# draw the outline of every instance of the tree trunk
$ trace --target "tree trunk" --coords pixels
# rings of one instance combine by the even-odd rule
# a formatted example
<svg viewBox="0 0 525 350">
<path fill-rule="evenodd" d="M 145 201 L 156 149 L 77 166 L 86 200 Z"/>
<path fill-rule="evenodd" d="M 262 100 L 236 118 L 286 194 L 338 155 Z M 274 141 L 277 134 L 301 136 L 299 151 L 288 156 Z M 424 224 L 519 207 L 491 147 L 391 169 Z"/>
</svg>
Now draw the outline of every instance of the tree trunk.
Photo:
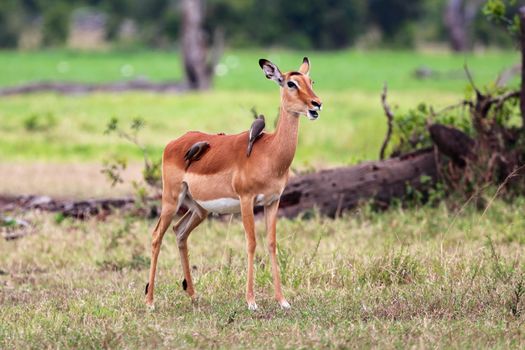
<svg viewBox="0 0 525 350">
<path fill-rule="evenodd" d="M 462 0 L 449 0 L 447 5 L 445 9 L 444 20 L 445 25 L 449 33 L 450 44 L 453 51 L 459 52 L 467 50 L 467 41 L 466 34 L 462 19 L 463 19 L 462 12 Z"/>
<path fill-rule="evenodd" d="M 460 52 L 469 50 L 471 47 L 469 28 L 476 14 L 477 9 L 479 8 L 480 2 L 478 1 L 454 0 L 449 0 L 444 13 L 444 22 L 449 34 L 450 44 L 453 51 Z"/>
<path fill-rule="evenodd" d="M 204 13 L 204 9 L 203 0 L 182 0 L 181 4 L 182 8 L 182 16 L 183 20 L 182 27 L 182 49 L 184 64 L 184 69 L 188 85 L 190 89 L 202 90 L 209 89 L 211 77 L 210 70 L 207 63 L 207 50 L 205 34 L 202 28 Z"/>
<path fill-rule="evenodd" d="M 303 212 L 317 208 L 321 214 L 336 218 L 344 211 L 355 207 L 362 201 L 373 200 L 375 204 L 386 207 L 394 199 L 404 197 L 409 189 L 424 191 L 434 184 L 437 178 L 437 169 L 432 149 L 425 149 L 401 157 L 393 158 L 383 161 L 367 162 L 359 165 L 325 170 L 318 172 L 294 177 L 289 182 L 281 198 L 279 215 L 293 218 Z"/>
<path fill-rule="evenodd" d="M 525 64 L 525 5 L 519 9 L 520 21 L 520 34 L 521 56 L 521 63 L 522 61 L 521 70 L 521 81 L 520 102 L 520 108 L 522 119 L 522 129 L 525 129 L 525 68 L 524 70 Z"/>
</svg>

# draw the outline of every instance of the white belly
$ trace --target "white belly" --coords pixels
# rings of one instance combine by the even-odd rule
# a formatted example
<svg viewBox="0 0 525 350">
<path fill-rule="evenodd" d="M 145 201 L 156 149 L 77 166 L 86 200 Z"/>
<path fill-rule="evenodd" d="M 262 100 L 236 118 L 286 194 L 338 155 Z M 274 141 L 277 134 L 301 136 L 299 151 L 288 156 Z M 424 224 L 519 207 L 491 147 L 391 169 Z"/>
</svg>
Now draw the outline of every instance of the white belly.
<svg viewBox="0 0 525 350">
<path fill-rule="evenodd" d="M 240 212 L 240 200 L 233 198 L 220 198 L 212 200 L 204 201 L 196 200 L 197 203 L 208 212 L 220 214 L 231 214 Z M 266 196 L 262 194 L 258 194 L 255 200 L 255 206 L 268 205 L 275 201 L 279 199 L 280 195 L 272 195 Z"/>
<path fill-rule="evenodd" d="M 240 202 L 238 199 L 230 198 L 221 198 L 217 199 L 205 201 L 196 200 L 197 203 L 208 212 L 222 214 L 229 214 L 236 213 L 240 212 Z"/>
</svg>

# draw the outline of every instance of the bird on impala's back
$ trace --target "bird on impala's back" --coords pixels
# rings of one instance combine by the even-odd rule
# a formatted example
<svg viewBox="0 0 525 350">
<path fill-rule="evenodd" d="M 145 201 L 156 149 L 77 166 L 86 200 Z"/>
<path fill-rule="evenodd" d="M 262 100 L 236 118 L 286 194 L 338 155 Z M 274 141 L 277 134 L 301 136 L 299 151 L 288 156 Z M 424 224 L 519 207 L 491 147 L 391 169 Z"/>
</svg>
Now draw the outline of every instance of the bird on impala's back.
<svg viewBox="0 0 525 350">
<path fill-rule="evenodd" d="M 198 161 L 210 147 L 209 143 L 205 141 L 201 141 L 194 144 L 188 149 L 184 157 L 184 158 L 186 162 L 185 169 L 186 169 L 186 171 L 193 161 Z"/>
<path fill-rule="evenodd" d="M 250 128 L 249 133 L 249 137 L 247 151 L 247 157 L 249 157 L 252 151 L 253 146 L 257 139 L 261 136 L 263 131 L 265 127 L 265 119 L 263 115 L 262 114 L 257 116 L 255 112 L 254 111 L 254 115 L 255 119 Z"/>
</svg>

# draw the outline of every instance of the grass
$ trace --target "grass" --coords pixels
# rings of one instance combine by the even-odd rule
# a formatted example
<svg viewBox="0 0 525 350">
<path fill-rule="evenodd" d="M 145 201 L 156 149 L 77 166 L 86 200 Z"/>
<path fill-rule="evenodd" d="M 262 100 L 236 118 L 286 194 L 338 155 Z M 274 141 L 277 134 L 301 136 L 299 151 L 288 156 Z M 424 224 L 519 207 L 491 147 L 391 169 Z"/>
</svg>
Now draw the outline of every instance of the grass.
<svg viewBox="0 0 525 350">
<path fill-rule="evenodd" d="M 215 87 L 219 90 L 275 91 L 274 87 L 263 79 L 257 62 L 259 58 L 267 58 L 275 62 L 283 71 L 297 69 L 304 55 L 312 60 L 312 74 L 319 89 L 333 91 L 353 89 L 378 94 L 385 80 L 394 91 L 421 90 L 432 90 L 462 92 L 465 84 L 463 64 L 468 64 L 477 82 L 482 85 L 492 81 L 501 70 L 519 62 L 518 51 L 491 51 L 463 54 L 455 54 L 447 52 L 375 51 L 346 50 L 342 51 L 313 52 L 256 49 L 258 50 L 229 50 L 223 55 L 215 82 Z M 53 50 L 33 52 L 0 51 L 0 86 L 13 85 L 36 80 L 56 80 L 98 82 L 138 78 L 147 78 L 155 81 L 164 80 L 179 80 L 182 76 L 180 56 L 177 51 L 136 51 L 78 52 Z M 419 80 L 414 78 L 414 70 L 425 66 L 438 73 L 433 79 Z"/>
<path fill-rule="evenodd" d="M 280 220 L 278 227 L 279 257 L 285 294 L 293 307 L 288 313 L 279 309 L 272 297 L 271 274 L 264 242 L 263 223 L 258 223 L 258 245 L 256 259 L 256 295 L 260 309 L 249 313 L 244 302 L 245 262 L 244 235 L 239 221 L 209 221 L 197 228 L 190 238 L 191 263 L 200 300 L 193 305 L 181 289 L 181 269 L 174 235 L 167 233 L 160 258 L 155 312 L 148 312 L 143 303 L 143 289 L 148 274 L 149 234 L 153 221 L 113 216 L 104 221 L 91 220 L 83 222 L 66 220 L 47 214 L 33 212 L 20 214 L 32 223 L 36 234 L 16 241 L 0 241 L 0 310 L 0 348 L 196 348 L 523 348 L 525 344 L 523 329 L 525 310 L 523 288 L 525 277 L 523 198 L 511 204 L 496 201 L 484 217 L 470 206 L 453 221 L 454 213 L 445 206 L 392 210 L 379 214 L 370 213 L 365 206 L 336 220 L 315 217 L 309 220 Z"/>
<path fill-rule="evenodd" d="M 355 163 L 364 160 L 377 158 L 379 147 L 384 136 L 385 122 L 379 99 L 380 92 L 385 81 L 390 85 L 390 103 L 401 108 L 395 112 L 400 113 L 424 101 L 439 107 L 458 101 L 466 84 L 462 68 L 463 62 L 468 62 L 479 86 L 489 82 L 504 68 L 513 64 L 518 58 L 515 52 L 488 52 L 481 54 L 455 55 L 447 53 L 431 53 L 384 51 L 299 52 L 276 50 L 237 50 L 226 52 L 222 60 L 222 73 L 215 78 L 216 88 L 209 92 L 172 95 L 158 95 L 146 93 L 100 94 L 73 96 L 60 96 L 52 94 L 41 94 L 0 98 L 0 162 L 18 161 L 29 164 L 36 160 L 49 163 L 78 162 L 100 162 L 112 154 L 118 154 L 139 162 L 141 155 L 138 150 L 124 141 L 103 135 L 106 123 L 115 116 L 125 125 L 138 116 L 146 120 L 146 127 L 141 138 L 154 155 L 160 155 L 165 143 L 188 130 L 235 133 L 249 128 L 252 107 L 265 114 L 271 122 L 275 119 L 279 102 L 277 86 L 265 79 L 257 64 L 257 58 L 264 56 L 274 60 L 285 70 L 297 68 L 303 54 L 308 54 L 312 61 L 312 77 L 316 80 L 315 89 L 324 102 L 324 109 L 320 120 L 314 123 L 303 122 L 297 155 L 294 166 L 298 168 L 320 167 Z M 36 80 L 68 80 L 94 82 L 146 77 L 154 80 L 181 79 L 180 62 L 178 52 L 156 51 L 88 53 L 55 50 L 38 52 L 0 51 L 0 87 Z M 428 66 L 439 72 L 433 79 L 417 80 L 412 72 L 422 66 Z M 121 71 L 133 71 L 132 76 L 123 76 Z"/>
<path fill-rule="evenodd" d="M 268 128 L 273 130 L 273 122 L 276 117 L 279 100 L 277 88 L 272 92 L 244 92 L 216 91 L 203 94 L 163 95 L 134 93 L 130 94 L 108 95 L 100 94 L 76 97 L 60 96 L 47 94 L 8 98 L 0 101 L 0 113 L 2 121 L 0 128 L 0 148 L 3 160 L 78 161 L 100 161 L 113 152 L 139 160 L 142 154 L 136 147 L 114 136 L 103 135 L 107 122 L 113 117 L 117 117 L 125 128 L 134 118 L 142 117 L 147 125 L 140 135 L 141 140 L 159 157 L 166 143 L 189 130 L 205 130 L 212 133 L 220 132 L 235 133 L 248 129 L 252 118 L 250 109 L 254 106 L 269 118 Z M 303 117 L 296 160 L 297 166 L 304 167 L 310 164 L 321 164 L 354 163 L 359 160 L 376 158 L 386 127 L 378 96 L 357 91 L 331 92 L 318 90 L 319 95 L 323 97 L 325 107 L 318 122 L 309 122 Z M 415 105 L 427 95 L 421 92 L 395 93 L 391 95 L 392 102 L 410 106 Z M 441 107 L 456 100 L 455 95 L 448 93 L 441 93 L 430 99 Z"/>
</svg>

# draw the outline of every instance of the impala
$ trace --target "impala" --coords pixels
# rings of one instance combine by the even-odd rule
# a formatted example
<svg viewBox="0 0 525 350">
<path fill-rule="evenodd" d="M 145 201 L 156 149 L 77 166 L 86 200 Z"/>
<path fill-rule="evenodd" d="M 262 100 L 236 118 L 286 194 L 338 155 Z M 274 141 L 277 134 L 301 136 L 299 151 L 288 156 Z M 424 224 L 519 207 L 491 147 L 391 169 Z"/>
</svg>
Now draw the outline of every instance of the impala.
<svg viewBox="0 0 525 350">
<path fill-rule="evenodd" d="M 247 266 L 246 301 L 250 310 L 257 310 L 253 288 L 254 282 L 254 255 L 256 247 L 254 216 L 254 205 L 264 206 L 268 245 L 276 300 L 282 308 L 291 308 L 289 304 L 282 294 L 278 262 L 276 255 L 276 225 L 279 200 L 289 177 L 289 169 L 295 154 L 298 138 L 299 116 L 305 115 L 312 120 L 317 119 L 322 106 L 321 101 L 312 90 L 312 82 L 309 77 L 310 61 L 305 57 L 298 71 L 282 73 L 274 63 L 264 59 L 259 60 L 259 64 L 268 79 L 275 81 L 280 86 L 281 104 L 278 122 L 274 133 L 265 133 L 257 140 L 249 157 L 246 153 L 249 137 L 247 132 L 234 135 L 210 134 L 199 132 L 189 132 L 168 144 L 163 152 L 162 175 L 163 188 L 162 195 L 162 208 L 159 220 L 152 234 L 152 254 L 149 281 L 146 287 L 146 303 L 153 308 L 155 274 L 163 236 L 182 203 L 189 209 L 174 226 L 184 275 L 183 287 L 191 298 L 195 298 L 188 255 L 187 239 L 191 232 L 206 218 L 208 213 L 241 213 L 246 238 Z M 188 166 L 184 156 L 193 144 L 207 142 L 206 153 L 199 159 Z"/>
</svg>

